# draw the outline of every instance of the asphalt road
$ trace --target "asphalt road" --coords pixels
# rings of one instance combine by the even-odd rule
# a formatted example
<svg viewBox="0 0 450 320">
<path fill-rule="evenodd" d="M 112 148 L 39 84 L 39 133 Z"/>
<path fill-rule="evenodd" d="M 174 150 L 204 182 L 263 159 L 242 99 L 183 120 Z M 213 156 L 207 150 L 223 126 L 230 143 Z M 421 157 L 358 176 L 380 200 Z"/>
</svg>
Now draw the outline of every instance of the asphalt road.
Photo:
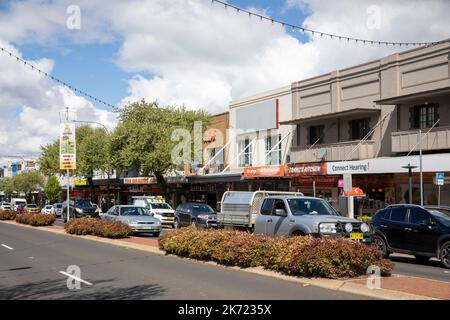
<svg viewBox="0 0 450 320">
<path fill-rule="evenodd" d="M 72 237 L 6 224 L 0 224 L 0 299 L 219 299 L 223 300 L 254 299 L 366 299 L 359 296 L 290 282 L 193 261 L 167 256 L 163 256 Z M 75 281 L 62 273 L 72 264 L 80 267 L 79 278 L 85 281 L 79 290 L 69 290 L 66 284 L 73 285 Z"/>
<path fill-rule="evenodd" d="M 405 255 L 401 254 L 393 254 L 389 257 L 395 264 L 394 273 L 400 274 L 420 277 L 437 280 L 450 282 L 450 270 L 443 268 L 439 260 L 435 258 L 427 262 L 421 263 L 417 262 L 414 256 Z M 174 229 L 164 227 L 160 235 L 162 235 Z M 60 219 L 57 219 L 54 225 L 63 226 L 64 225 Z"/>
</svg>

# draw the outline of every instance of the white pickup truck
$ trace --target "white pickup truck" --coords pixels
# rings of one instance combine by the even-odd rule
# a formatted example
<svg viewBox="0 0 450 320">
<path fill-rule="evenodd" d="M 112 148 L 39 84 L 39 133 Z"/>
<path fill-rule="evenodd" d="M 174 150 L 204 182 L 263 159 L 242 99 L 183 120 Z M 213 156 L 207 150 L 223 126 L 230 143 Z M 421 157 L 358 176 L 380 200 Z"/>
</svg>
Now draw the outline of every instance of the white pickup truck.
<svg viewBox="0 0 450 320">
<path fill-rule="evenodd" d="M 341 216 L 332 206 L 322 199 L 304 196 L 300 193 L 268 191 L 242 192 L 228 191 L 223 196 L 221 205 L 222 211 L 216 215 L 219 227 L 232 228 L 241 228 L 254 233 L 275 236 L 308 235 L 317 236 L 340 236 L 371 243 L 373 236 L 373 228 L 368 224 L 355 219 Z"/>
</svg>

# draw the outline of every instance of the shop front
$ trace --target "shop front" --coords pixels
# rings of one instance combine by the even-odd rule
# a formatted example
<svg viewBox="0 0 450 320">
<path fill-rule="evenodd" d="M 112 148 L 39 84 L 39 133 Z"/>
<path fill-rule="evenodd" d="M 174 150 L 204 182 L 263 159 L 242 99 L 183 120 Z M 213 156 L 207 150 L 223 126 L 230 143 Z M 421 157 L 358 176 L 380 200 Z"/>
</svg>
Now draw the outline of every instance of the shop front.
<svg viewBox="0 0 450 320">
<path fill-rule="evenodd" d="M 243 176 L 244 180 L 244 184 L 246 187 L 247 191 L 267 190 L 274 191 L 290 191 L 290 180 L 286 173 L 286 166 L 282 165 L 274 165 L 272 166 L 268 166 L 248 167 L 244 168 Z"/>
</svg>

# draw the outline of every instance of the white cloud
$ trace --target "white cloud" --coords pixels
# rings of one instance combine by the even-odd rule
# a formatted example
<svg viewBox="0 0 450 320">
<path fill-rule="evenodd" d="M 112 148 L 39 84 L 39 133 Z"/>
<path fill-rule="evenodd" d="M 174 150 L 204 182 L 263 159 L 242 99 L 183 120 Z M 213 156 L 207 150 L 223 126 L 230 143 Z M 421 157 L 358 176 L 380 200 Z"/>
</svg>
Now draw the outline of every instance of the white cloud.
<svg viewBox="0 0 450 320">
<path fill-rule="evenodd" d="M 76 1 L 81 9 L 82 30 L 69 31 L 65 26 L 67 15 L 65 11 L 71 0 L 52 1 L 36 0 L 12 2 L 10 11 L 0 12 L 0 38 L 17 43 L 62 43 L 66 41 L 81 43 L 116 41 L 122 45 L 115 58 L 117 66 L 134 74 L 128 81 L 129 96 L 123 98 L 122 103 L 142 99 L 159 101 L 164 104 L 184 104 L 193 108 L 204 108 L 213 113 L 225 111 L 230 100 L 285 85 L 295 81 L 372 60 L 403 49 L 358 45 L 317 37 L 306 43 L 300 42 L 279 26 L 240 14 L 205 0 L 112 0 L 107 2 L 82 0 Z M 450 6 L 447 0 L 416 1 L 358 0 L 327 1 L 323 0 L 286 0 L 283 10 L 299 10 L 310 13 L 303 25 L 321 31 L 377 40 L 400 41 L 433 41 L 449 38 L 450 22 L 448 15 Z M 42 128 L 58 121 L 59 106 L 69 104 L 78 110 L 79 116 L 114 124 L 114 118 L 107 112 L 93 107 L 89 102 L 67 90 L 52 85 L 37 75 L 5 63 L 0 56 L 0 108 L 20 106 L 20 116 L 10 120 L 0 119 L 4 124 L 0 131 L 9 133 L 7 139 L 0 137 L 0 147 L 13 145 L 19 138 L 28 141 L 18 146 L 21 150 L 36 150 L 35 141 L 26 137 L 47 141 L 56 132 L 51 130 L 46 134 Z M 372 4 L 380 9 L 380 28 L 370 29 L 366 24 L 371 15 L 367 10 Z M 54 63 L 44 58 L 33 62 L 51 71 Z"/>
</svg>

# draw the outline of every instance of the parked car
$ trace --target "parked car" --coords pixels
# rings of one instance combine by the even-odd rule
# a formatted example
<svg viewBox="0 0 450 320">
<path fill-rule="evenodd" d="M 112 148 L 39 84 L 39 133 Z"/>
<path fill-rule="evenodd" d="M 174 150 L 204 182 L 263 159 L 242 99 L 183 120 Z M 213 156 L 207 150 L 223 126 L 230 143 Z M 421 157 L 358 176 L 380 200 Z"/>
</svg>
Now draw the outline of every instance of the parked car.
<svg viewBox="0 0 450 320">
<path fill-rule="evenodd" d="M 375 234 L 374 241 L 380 248 L 386 258 L 391 253 L 396 252 L 414 255 L 418 261 L 424 262 L 433 257 L 438 257 L 446 268 L 450 268 L 450 208 L 446 207 L 425 207 L 409 204 L 402 204 L 400 205 L 391 205 L 377 212 L 372 218 L 372 222 L 375 228 Z"/>
<path fill-rule="evenodd" d="M 210 227 L 217 227 L 217 214 L 209 205 L 200 203 L 185 203 L 180 205 L 176 208 L 175 213 L 174 224 L 175 228 L 192 225 L 192 226 L 209 228 Z"/>
<path fill-rule="evenodd" d="M 149 233 L 155 236 L 159 236 L 162 228 L 161 222 L 156 218 L 146 209 L 139 206 L 127 205 L 117 205 L 112 207 L 104 214 L 101 217 L 102 220 L 113 221 L 119 221 L 124 223 L 130 226 L 134 233 Z"/>
<path fill-rule="evenodd" d="M 19 207 L 26 207 L 27 203 L 26 199 L 22 198 L 11 198 L 11 208 L 14 210 L 18 211 Z"/>
<path fill-rule="evenodd" d="M 25 208 L 25 211 L 28 213 L 40 213 L 41 210 L 40 209 L 36 204 L 27 204 Z"/>
<path fill-rule="evenodd" d="M 70 200 L 69 209 L 69 219 L 83 217 L 99 218 L 99 215 L 97 211 L 97 208 L 90 200 L 79 199 L 75 200 Z M 64 222 L 67 222 L 67 201 L 64 201 L 62 205 L 62 215 Z"/>
<path fill-rule="evenodd" d="M 157 218 L 161 221 L 162 225 L 170 226 L 174 229 L 174 220 L 175 212 L 173 208 L 167 203 L 162 199 L 155 196 L 134 196 L 133 199 L 133 205 L 143 207 L 149 210 L 153 214 L 155 218 Z"/>
<path fill-rule="evenodd" d="M 242 192 L 237 191 L 228 191 L 222 196 L 222 210 L 218 216 L 219 226 L 230 226 L 240 228 L 244 228 L 257 234 L 263 234 L 273 236 L 301 236 L 310 235 L 316 237 L 343 237 L 369 244 L 373 242 L 373 230 L 370 225 L 358 220 L 342 216 L 326 201 L 320 198 L 308 197 L 288 192 L 280 193 L 269 191 Z"/>
<path fill-rule="evenodd" d="M 51 205 L 46 205 L 42 208 L 41 213 L 44 214 L 53 214 L 53 206 Z"/>
<path fill-rule="evenodd" d="M 0 210 L 12 210 L 11 205 L 9 202 L 2 202 L 0 206 Z"/>
<path fill-rule="evenodd" d="M 63 207 L 62 203 L 55 203 L 54 205 L 53 203 L 52 209 L 52 213 L 56 215 L 56 217 L 61 217 L 62 215 L 62 211 Z"/>
</svg>

